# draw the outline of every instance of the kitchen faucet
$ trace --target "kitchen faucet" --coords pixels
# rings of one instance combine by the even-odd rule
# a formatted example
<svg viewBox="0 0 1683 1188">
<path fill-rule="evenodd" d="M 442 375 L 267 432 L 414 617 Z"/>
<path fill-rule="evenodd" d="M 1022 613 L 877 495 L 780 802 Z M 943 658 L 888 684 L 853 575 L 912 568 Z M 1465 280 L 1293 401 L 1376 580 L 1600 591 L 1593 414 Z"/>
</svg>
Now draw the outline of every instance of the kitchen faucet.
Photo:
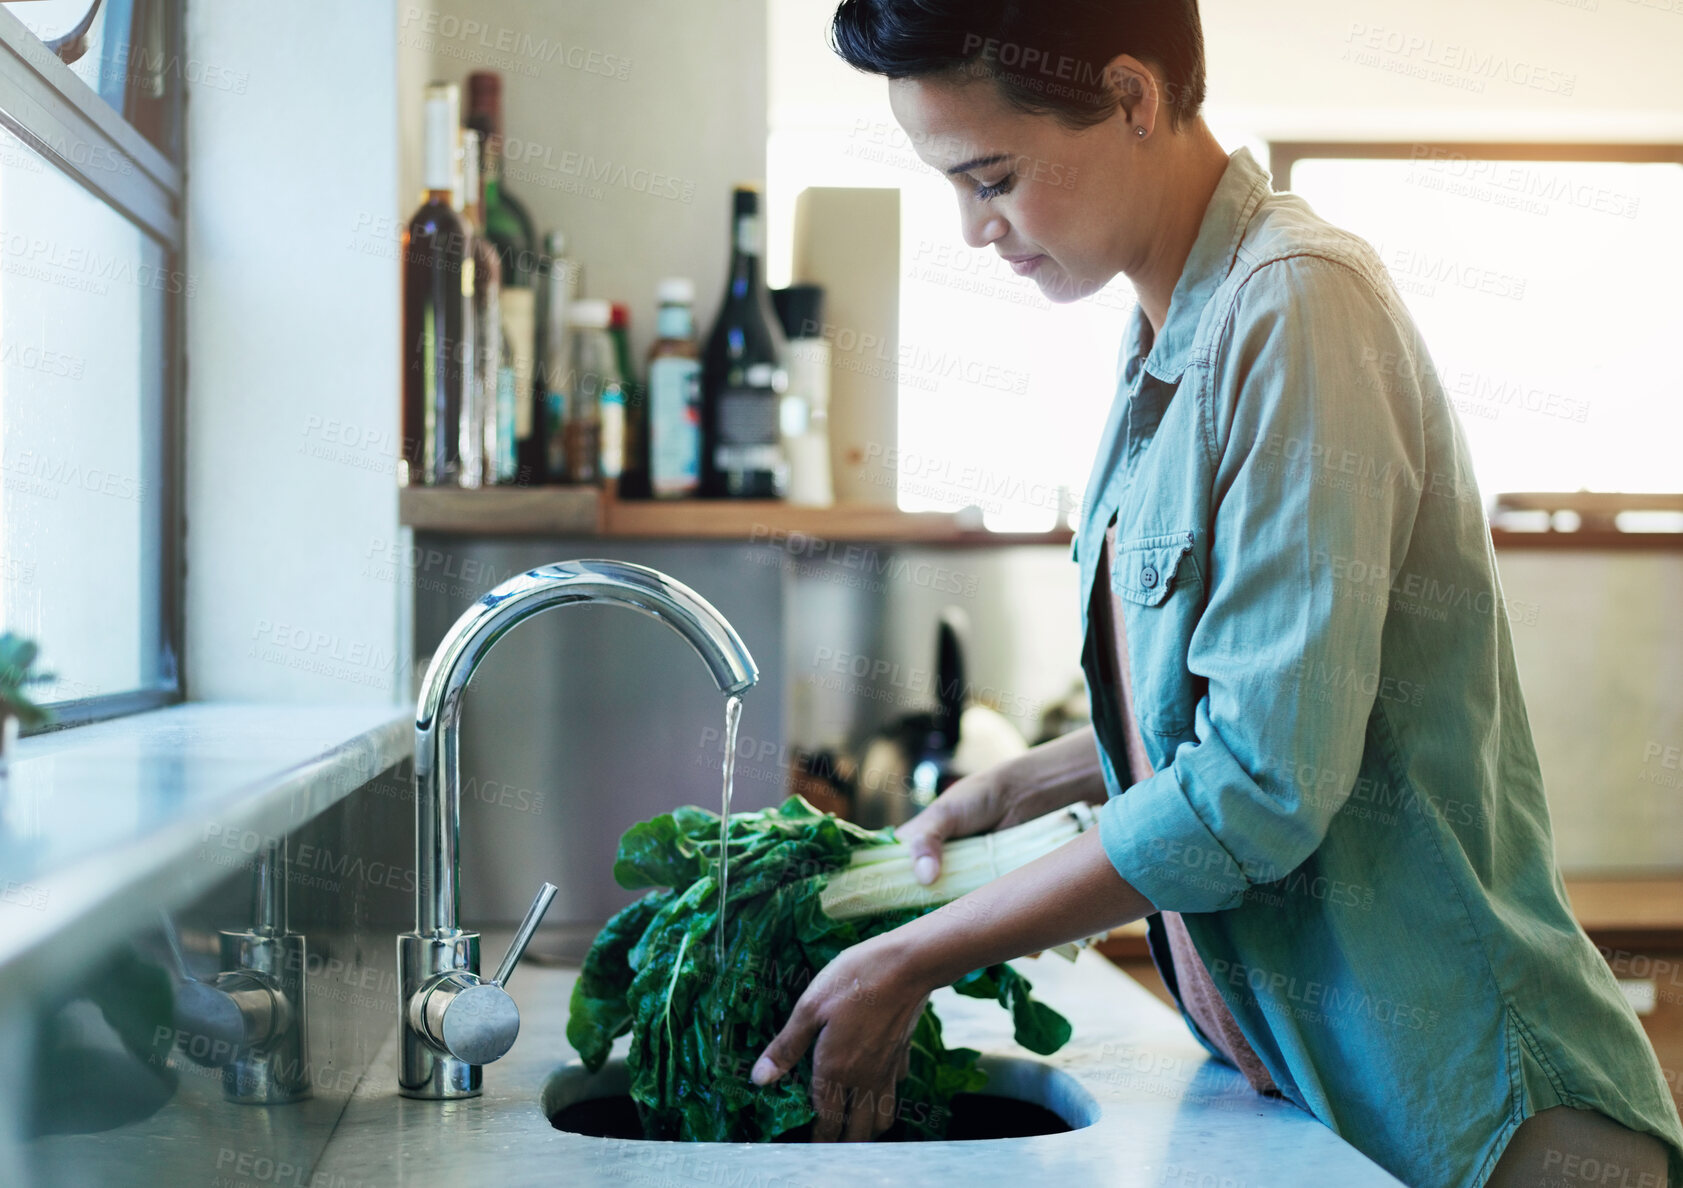
<svg viewBox="0 0 1683 1188">
<path fill-rule="evenodd" d="M 568 603 L 603 603 L 630 607 L 668 624 L 690 643 L 725 696 L 737 696 L 759 679 L 755 663 L 735 630 L 710 604 L 686 586 L 650 568 L 608 560 L 581 560 L 537 567 L 498 586 L 469 608 L 444 636 L 424 676 L 417 706 L 414 773 L 416 816 L 416 928 L 397 937 L 401 1039 L 399 1089 L 404 1096 L 441 1100 L 478 1096 L 482 1087 L 482 1067 L 506 1054 L 519 1032 L 519 1013 L 504 987 L 556 892 L 555 885 L 544 883 L 491 980 L 480 979 L 479 934 L 459 928 L 459 729 L 463 695 L 481 659 L 513 626 L 536 614 Z"/>
</svg>

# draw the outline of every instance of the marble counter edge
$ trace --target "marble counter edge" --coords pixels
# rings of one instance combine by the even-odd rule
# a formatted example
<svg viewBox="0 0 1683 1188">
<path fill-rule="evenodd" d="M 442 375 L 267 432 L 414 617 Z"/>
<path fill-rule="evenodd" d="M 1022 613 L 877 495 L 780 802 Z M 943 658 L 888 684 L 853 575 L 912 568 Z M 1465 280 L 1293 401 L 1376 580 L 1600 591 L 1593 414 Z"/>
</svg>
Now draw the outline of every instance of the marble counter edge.
<svg viewBox="0 0 1683 1188">
<path fill-rule="evenodd" d="M 24 741 L 13 761 L 14 771 L 33 760 L 154 761 L 161 755 L 192 760 L 197 736 L 209 732 L 216 740 L 197 757 L 240 767 L 228 748 L 261 741 L 263 754 L 229 775 L 226 789 L 184 803 L 178 816 L 110 845 L 80 855 L 56 869 L 28 874 L 29 906 L 0 901 L 0 1001 L 50 990 L 124 935 L 149 926 L 159 905 L 185 902 L 224 875 L 211 863 L 185 861 L 203 843 L 208 825 L 276 837 L 312 819 L 412 753 L 413 709 L 402 705 L 268 705 L 190 703 Z"/>
<path fill-rule="evenodd" d="M 1062 1134 L 996 1142 L 840 1145 L 819 1149 L 797 1144 L 689 1144 L 590 1139 L 551 1129 L 538 1106 L 544 1083 L 556 1070 L 578 1059 L 565 1038 L 566 1005 L 577 968 L 550 966 L 526 971 L 510 985 L 523 1015 L 522 1035 L 507 1058 L 486 1068 L 484 1096 L 452 1103 L 410 1100 L 396 1093 L 396 1027 L 351 1097 L 313 1172 L 314 1182 L 381 1188 L 494 1175 L 510 1188 L 559 1182 L 675 1188 L 679 1184 L 753 1184 L 776 1188 L 846 1188 L 961 1179 L 974 1184 L 1016 1184 L 1035 1174 L 1114 1188 L 1143 1188 L 1170 1183 L 1248 1183 L 1256 1188 L 1291 1183 L 1397 1186 L 1398 1181 L 1301 1109 L 1236 1088 L 1243 1077 L 1208 1057 L 1176 1012 L 1099 954 L 1086 953 L 1072 966 L 1052 957 L 1012 962 L 1036 983 L 1036 993 L 1071 1018 L 1079 1039 L 1043 1062 L 1071 1075 L 1098 1100 L 1102 1115 L 1091 1127 Z M 935 995 L 949 1041 L 1019 1058 L 1034 1057 L 1011 1042 L 1009 1017 L 996 1006 L 942 989 Z M 1253 1162 L 1278 1161 L 1281 1177 L 1226 1179 L 1221 1150 L 1223 1136 L 1267 1149 L 1250 1152 Z M 1142 1136 L 1173 1131 L 1197 1145 L 1142 1144 Z M 630 1038 L 621 1036 L 613 1052 L 623 1058 Z"/>
</svg>

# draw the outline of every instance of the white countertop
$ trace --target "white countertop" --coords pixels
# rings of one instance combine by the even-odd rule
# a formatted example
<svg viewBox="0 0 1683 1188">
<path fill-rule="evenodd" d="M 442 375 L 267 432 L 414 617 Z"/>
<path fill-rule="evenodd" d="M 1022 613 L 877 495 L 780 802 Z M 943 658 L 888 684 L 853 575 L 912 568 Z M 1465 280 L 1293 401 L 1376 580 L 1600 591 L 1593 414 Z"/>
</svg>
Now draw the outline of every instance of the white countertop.
<svg viewBox="0 0 1683 1188">
<path fill-rule="evenodd" d="M 212 862 L 188 860 L 210 840 L 274 838 L 315 816 L 412 752 L 413 712 L 402 705 L 272 706 L 191 703 L 23 740 L 10 762 L 9 788 L 0 792 L 0 997 L 47 988 L 151 917 L 160 902 L 184 901 L 225 873 Z"/>
<path fill-rule="evenodd" d="M 354 1094 L 313 1174 L 312 1184 L 379 1184 L 495 1183 L 501 1188 L 557 1184 L 657 1186 L 743 1184 L 763 1188 L 802 1186 L 1058 1184 L 1167 1188 L 1230 1185 L 1257 1188 L 1396 1186 L 1398 1182 L 1309 1115 L 1281 1100 L 1261 1098 L 1230 1068 L 1208 1057 L 1177 1014 L 1097 953 L 1085 951 L 1074 965 L 1053 956 L 1015 963 L 1035 984 L 1036 994 L 1071 1019 L 1075 1037 L 1053 1058 L 1035 1058 L 1011 1042 L 1008 1012 L 994 1004 L 939 991 L 935 999 L 949 1044 L 1044 1061 L 1073 1076 L 1099 1103 L 1099 1120 L 1084 1129 L 1040 1137 L 971 1142 L 828 1145 L 790 1144 L 686 1144 L 598 1139 L 554 1130 L 539 1107 L 540 1094 L 551 1072 L 576 1059 L 563 1034 L 575 971 L 524 965 L 510 985 L 522 1012 L 522 1033 L 510 1055 L 485 1069 L 481 1098 L 445 1103 L 405 1099 L 396 1094 L 395 1034 Z M 630 1039 L 614 1045 L 623 1056 Z"/>
</svg>

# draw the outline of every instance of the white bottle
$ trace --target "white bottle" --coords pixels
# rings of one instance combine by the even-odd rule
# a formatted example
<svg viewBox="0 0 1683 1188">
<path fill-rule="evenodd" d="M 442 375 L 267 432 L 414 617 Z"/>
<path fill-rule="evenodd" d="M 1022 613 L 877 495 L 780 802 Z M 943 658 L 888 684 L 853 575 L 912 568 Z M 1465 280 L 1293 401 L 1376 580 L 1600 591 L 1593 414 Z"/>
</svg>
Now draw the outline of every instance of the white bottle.
<svg viewBox="0 0 1683 1188">
<path fill-rule="evenodd" d="M 834 503 L 828 421 L 832 361 L 830 341 L 823 335 L 822 316 L 823 289 L 815 285 L 796 284 L 776 294 L 787 342 L 786 365 L 789 382 L 780 407 L 781 436 L 790 472 L 787 501 L 794 505 L 826 507 Z"/>
</svg>

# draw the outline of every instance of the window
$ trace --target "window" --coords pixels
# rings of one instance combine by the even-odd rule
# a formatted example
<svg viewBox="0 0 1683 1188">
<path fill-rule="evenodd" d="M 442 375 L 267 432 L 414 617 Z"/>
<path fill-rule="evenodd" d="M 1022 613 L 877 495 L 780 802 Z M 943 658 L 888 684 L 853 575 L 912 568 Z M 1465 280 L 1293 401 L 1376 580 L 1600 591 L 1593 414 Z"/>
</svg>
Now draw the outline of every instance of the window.
<svg viewBox="0 0 1683 1188">
<path fill-rule="evenodd" d="M 194 284 L 182 261 L 179 93 L 185 72 L 178 51 L 180 5 L 174 0 L 95 4 L 90 0 L 33 0 L 0 5 L 0 623 L 41 644 L 39 667 L 54 678 L 33 692 L 67 725 L 167 703 L 179 697 L 178 499 L 176 421 L 182 305 Z"/>
<path fill-rule="evenodd" d="M 1683 382 L 1675 365 L 1674 341 L 1683 314 L 1683 147 L 1409 144 L 1275 144 L 1272 153 L 1276 188 L 1296 191 L 1324 218 L 1367 239 L 1379 254 L 1418 323 L 1444 388 L 1457 410 L 1486 502 L 1502 492 L 1677 492 L 1683 485 L 1676 444 L 1683 439 Z"/>
</svg>

